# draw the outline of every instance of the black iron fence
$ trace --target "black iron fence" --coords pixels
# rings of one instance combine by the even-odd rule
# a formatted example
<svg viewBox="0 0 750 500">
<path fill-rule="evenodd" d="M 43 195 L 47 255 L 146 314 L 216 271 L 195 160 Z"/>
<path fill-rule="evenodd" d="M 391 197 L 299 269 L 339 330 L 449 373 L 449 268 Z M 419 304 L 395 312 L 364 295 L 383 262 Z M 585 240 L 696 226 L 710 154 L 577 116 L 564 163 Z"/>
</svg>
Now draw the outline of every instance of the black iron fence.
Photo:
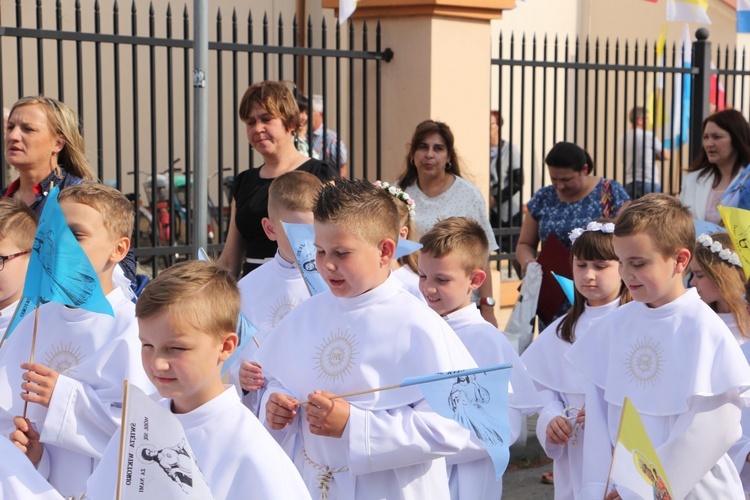
<svg viewBox="0 0 750 500">
<path fill-rule="evenodd" d="M 97 0 L 92 12 L 83 12 L 80 2 L 56 2 L 53 25 L 38 0 L 31 16 L 28 2 L 16 0 L 13 20 L 5 16 L 0 31 L 0 101 L 7 106 L 24 95 L 44 94 L 64 101 L 77 111 L 87 145 L 88 157 L 99 178 L 130 194 L 136 209 L 136 228 L 133 243 L 139 263 L 162 267 L 191 252 L 192 118 L 192 58 L 191 21 L 187 5 L 177 14 L 168 3 L 158 15 L 152 3 L 147 14 L 138 12 L 135 0 L 122 12 L 116 0 L 111 12 L 103 13 Z M 249 84 L 267 79 L 291 81 L 297 92 L 311 99 L 318 93 L 323 99 L 323 128 L 336 130 L 348 149 L 349 176 L 381 178 L 381 129 L 380 100 L 381 62 L 391 60 L 391 49 L 382 49 L 379 23 L 373 31 L 365 24 L 358 33 L 352 24 L 328 29 L 325 18 L 315 24 L 310 16 L 303 25 L 297 18 L 271 20 L 265 12 L 259 22 L 251 10 L 239 16 L 234 9 L 228 23 L 218 9 L 212 29 L 216 38 L 209 43 L 209 228 L 209 250 L 220 250 L 227 230 L 231 181 L 240 171 L 260 165 L 263 159 L 248 147 L 246 133 L 237 116 L 240 97 Z M 0 186 L 7 185 L 9 172 L 0 168 Z M 5 165 L 4 153 L 0 151 L 0 164 Z"/>
<path fill-rule="evenodd" d="M 621 182 L 644 179 L 647 189 L 659 186 L 663 192 L 678 194 L 683 172 L 702 146 L 701 122 L 711 111 L 731 107 L 741 110 L 746 117 L 750 109 L 750 69 L 746 52 L 729 47 L 711 48 L 706 29 L 696 32 L 697 41 L 674 44 L 601 40 L 595 41 L 553 37 L 499 36 L 496 57 L 491 60 L 495 107 L 504 124 L 499 135 L 518 150 L 499 171 L 506 173 L 507 183 L 495 186 L 492 193 L 500 204 L 509 200 L 510 193 L 520 191 L 520 208 L 536 190 L 549 183 L 544 161 L 545 154 L 557 141 L 572 141 L 586 149 L 593 158 L 597 174 Z M 504 242 L 504 250 L 492 258 L 497 260 L 514 259 L 515 237 L 520 232 L 520 220 L 497 224 L 496 232 Z M 623 147 L 625 136 L 635 133 L 629 115 L 644 111 L 645 141 L 628 141 L 629 147 Z M 660 143 L 668 153 L 662 161 L 649 162 L 646 151 L 656 149 Z M 634 165 L 635 178 L 626 176 L 626 164 Z M 630 187 L 631 198 L 638 195 L 636 183 Z"/>
</svg>

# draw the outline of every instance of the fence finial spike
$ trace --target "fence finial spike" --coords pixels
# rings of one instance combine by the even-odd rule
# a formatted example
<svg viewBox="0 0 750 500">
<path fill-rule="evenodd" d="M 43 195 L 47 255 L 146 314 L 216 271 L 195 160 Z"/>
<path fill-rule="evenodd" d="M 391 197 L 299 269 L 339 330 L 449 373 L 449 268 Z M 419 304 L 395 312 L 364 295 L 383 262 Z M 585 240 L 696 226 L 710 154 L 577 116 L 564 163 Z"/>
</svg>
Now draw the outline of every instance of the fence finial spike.
<svg viewBox="0 0 750 500">
<path fill-rule="evenodd" d="M 167 12 L 166 16 L 171 18 L 172 14 L 171 9 L 171 2 L 168 2 L 167 7 Z"/>
<path fill-rule="evenodd" d="M 221 8 L 220 5 L 217 9 L 217 21 L 219 21 L 219 23 L 222 19 Z"/>
<path fill-rule="evenodd" d="M 152 0 L 150 3 L 149 1 L 149 15 L 152 16 L 154 15 L 154 11 L 153 2 Z"/>
</svg>

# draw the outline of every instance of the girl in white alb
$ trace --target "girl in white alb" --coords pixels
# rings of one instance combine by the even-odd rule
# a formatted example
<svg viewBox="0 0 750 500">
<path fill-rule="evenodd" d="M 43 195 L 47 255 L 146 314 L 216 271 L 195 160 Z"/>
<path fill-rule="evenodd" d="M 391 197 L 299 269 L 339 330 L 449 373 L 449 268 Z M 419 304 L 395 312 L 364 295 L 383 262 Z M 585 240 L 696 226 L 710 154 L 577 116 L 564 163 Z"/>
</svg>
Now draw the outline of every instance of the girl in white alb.
<svg viewBox="0 0 750 500">
<path fill-rule="evenodd" d="M 740 344 L 745 343 L 750 337 L 750 315 L 747 310 L 744 298 L 745 286 L 745 276 L 739 256 L 735 253 L 733 244 L 728 234 L 724 232 L 699 235 L 696 241 L 693 258 L 690 265 L 693 276 L 690 283 L 698 292 L 702 300 L 708 304 L 719 316 L 725 323 Z"/>
<path fill-rule="evenodd" d="M 417 241 L 413 220 L 416 213 L 416 205 L 413 199 L 405 192 L 399 188 L 386 182 L 376 181 L 374 184 L 392 195 L 395 199 L 395 203 L 398 213 L 400 221 L 400 225 L 399 238 Z M 420 300 L 424 302 L 424 298 L 419 289 L 419 278 L 417 268 L 417 251 L 410 254 L 405 255 L 391 261 L 390 266 L 394 274 L 401 282 L 405 289 Z"/>
<path fill-rule="evenodd" d="M 554 490 L 556 499 L 576 498 L 581 485 L 581 474 L 583 462 L 583 425 L 585 418 L 584 400 L 585 382 L 582 376 L 563 356 L 576 340 L 586 335 L 596 335 L 595 321 L 599 319 L 630 299 L 627 289 L 623 284 L 618 273 L 618 260 L 612 245 L 614 224 L 601 219 L 571 233 L 571 257 L 575 288 L 573 306 L 568 313 L 548 326 L 523 354 L 522 359 L 535 382 L 545 404 L 537 422 L 537 436 L 547 455 L 554 460 Z"/>
</svg>

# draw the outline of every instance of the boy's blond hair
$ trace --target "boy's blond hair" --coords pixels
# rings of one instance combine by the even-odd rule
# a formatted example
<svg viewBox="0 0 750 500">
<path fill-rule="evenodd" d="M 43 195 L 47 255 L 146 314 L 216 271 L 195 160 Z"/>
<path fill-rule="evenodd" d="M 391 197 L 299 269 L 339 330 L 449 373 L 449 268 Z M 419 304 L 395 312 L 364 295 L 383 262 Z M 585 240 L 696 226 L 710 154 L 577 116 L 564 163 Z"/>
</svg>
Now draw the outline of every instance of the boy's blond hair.
<svg viewBox="0 0 750 500">
<path fill-rule="evenodd" d="M 178 331 L 189 329 L 200 331 L 219 339 L 227 333 L 236 331 L 240 309 L 240 295 L 236 281 L 226 269 L 213 263 L 205 261 L 194 260 L 175 264 L 161 273 L 145 287 L 136 304 L 136 318 L 152 318 L 164 312 L 169 313 L 173 327 Z"/>
<path fill-rule="evenodd" d="M 695 243 L 695 232 L 693 216 L 687 206 L 674 197 L 666 194 L 652 193 L 639 198 L 622 211 L 616 220 L 614 236 L 618 237 L 629 236 L 641 233 L 647 233 L 654 245 L 664 258 L 672 257 L 676 252 L 682 249 L 692 250 Z"/>
<path fill-rule="evenodd" d="M 419 240 L 422 245 L 421 253 L 427 254 L 437 258 L 442 258 L 449 255 L 455 255 L 460 261 L 468 276 L 477 269 L 484 270 L 489 254 L 489 245 L 487 237 L 481 226 L 476 220 L 466 217 L 451 217 L 440 221 Z"/>
<path fill-rule="evenodd" d="M 89 206 L 101 214 L 104 225 L 111 238 L 131 237 L 134 225 L 134 213 L 132 204 L 121 192 L 114 188 L 94 182 L 84 182 L 80 184 L 68 187 L 59 192 L 58 202 L 68 201 Z"/>
<path fill-rule="evenodd" d="M 8 240 L 22 251 L 31 250 L 33 245 L 38 223 L 37 215 L 23 202 L 14 198 L 0 198 L 0 240 Z"/>
<path fill-rule="evenodd" d="M 314 207 L 315 199 L 323 183 L 315 176 L 308 172 L 297 170 L 285 173 L 274 179 L 269 188 L 269 201 L 268 207 L 269 213 L 283 210 L 291 212 L 312 212 Z"/>
<path fill-rule="evenodd" d="M 366 180 L 352 180 L 341 178 L 332 183 L 324 184 L 320 190 L 315 203 L 314 216 L 317 222 L 343 226 L 358 238 L 372 245 L 378 245 L 385 237 L 397 242 L 400 228 L 398 212 L 390 194 Z"/>
</svg>

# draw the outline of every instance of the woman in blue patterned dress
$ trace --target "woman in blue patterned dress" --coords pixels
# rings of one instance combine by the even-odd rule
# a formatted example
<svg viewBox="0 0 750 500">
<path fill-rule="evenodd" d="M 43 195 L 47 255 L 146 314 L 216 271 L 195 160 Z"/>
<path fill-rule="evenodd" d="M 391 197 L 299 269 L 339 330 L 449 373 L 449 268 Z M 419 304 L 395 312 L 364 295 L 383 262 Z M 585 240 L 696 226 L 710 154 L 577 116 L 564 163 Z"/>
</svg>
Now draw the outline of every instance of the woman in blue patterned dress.
<svg viewBox="0 0 750 500">
<path fill-rule="evenodd" d="M 559 142 L 551 149 L 546 158 L 551 184 L 538 190 L 527 203 L 528 213 L 524 218 L 515 253 L 524 273 L 529 263 L 535 261 L 539 242 L 544 242 L 552 234 L 569 249 L 570 246 L 569 234 L 575 227 L 585 227 L 591 220 L 602 217 L 613 218 L 631 201 L 621 184 L 594 175 L 595 165 L 587 152 L 575 144 L 568 142 Z"/>
</svg>

